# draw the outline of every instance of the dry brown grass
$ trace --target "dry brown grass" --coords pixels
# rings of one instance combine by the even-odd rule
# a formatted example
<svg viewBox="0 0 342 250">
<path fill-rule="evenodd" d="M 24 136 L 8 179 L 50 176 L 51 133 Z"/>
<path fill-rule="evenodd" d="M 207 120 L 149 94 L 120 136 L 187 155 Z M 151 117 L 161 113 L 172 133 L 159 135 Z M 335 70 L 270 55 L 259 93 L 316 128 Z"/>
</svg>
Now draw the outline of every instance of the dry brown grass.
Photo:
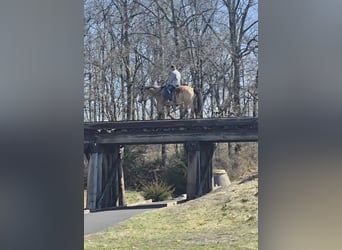
<svg viewBox="0 0 342 250">
<path fill-rule="evenodd" d="M 258 170 L 258 143 L 240 143 L 240 148 L 236 153 L 235 148 L 238 143 L 231 143 L 231 155 L 229 155 L 228 150 L 228 143 L 222 143 L 216 144 L 216 149 L 214 153 L 213 160 L 213 167 L 218 169 L 222 169 L 226 170 L 229 176 L 230 180 L 240 180 L 252 175 L 257 174 Z"/>
<path fill-rule="evenodd" d="M 258 171 L 258 143 L 254 142 L 244 142 L 246 143 L 235 143 L 231 143 L 231 153 L 229 156 L 228 147 L 228 143 L 217 143 L 216 146 L 213 157 L 213 167 L 217 169 L 222 169 L 226 170 L 231 180 L 240 180 L 249 176 L 256 174 Z M 146 164 L 152 164 L 161 158 L 161 145 L 150 145 L 146 147 L 146 152 L 144 155 Z M 176 145 L 166 145 L 166 150 L 168 158 L 175 157 Z M 183 150 L 183 144 L 178 144 L 178 150 L 181 151 Z M 240 148 L 235 152 L 236 145 L 239 144 Z"/>
</svg>

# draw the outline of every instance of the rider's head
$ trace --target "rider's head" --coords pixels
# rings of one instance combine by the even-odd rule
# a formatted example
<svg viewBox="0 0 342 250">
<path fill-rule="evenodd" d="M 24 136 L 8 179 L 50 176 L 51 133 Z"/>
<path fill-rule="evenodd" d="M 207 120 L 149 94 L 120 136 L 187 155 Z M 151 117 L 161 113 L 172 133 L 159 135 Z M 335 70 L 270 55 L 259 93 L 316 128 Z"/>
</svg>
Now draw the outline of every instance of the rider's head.
<svg viewBox="0 0 342 250">
<path fill-rule="evenodd" d="M 170 71 L 171 69 L 172 71 L 176 69 L 175 65 L 171 65 L 170 67 Z"/>
</svg>

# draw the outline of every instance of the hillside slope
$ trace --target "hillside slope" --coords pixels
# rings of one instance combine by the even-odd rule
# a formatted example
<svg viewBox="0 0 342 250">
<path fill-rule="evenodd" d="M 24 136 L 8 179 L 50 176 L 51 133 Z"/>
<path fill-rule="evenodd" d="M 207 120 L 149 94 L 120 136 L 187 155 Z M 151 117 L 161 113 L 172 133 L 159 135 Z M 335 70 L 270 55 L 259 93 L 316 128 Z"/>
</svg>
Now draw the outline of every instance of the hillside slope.
<svg viewBox="0 0 342 250">
<path fill-rule="evenodd" d="M 258 229 L 258 220 L 257 216 L 258 206 L 258 200 L 257 196 L 258 188 L 258 178 L 241 184 L 234 182 L 228 188 L 219 188 L 208 194 L 195 200 L 190 201 L 173 207 L 168 207 L 144 213 L 131 218 L 127 221 L 107 230 L 108 231 L 86 236 L 85 237 L 85 249 L 200 249 L 257 249 Z"/>
</svg>

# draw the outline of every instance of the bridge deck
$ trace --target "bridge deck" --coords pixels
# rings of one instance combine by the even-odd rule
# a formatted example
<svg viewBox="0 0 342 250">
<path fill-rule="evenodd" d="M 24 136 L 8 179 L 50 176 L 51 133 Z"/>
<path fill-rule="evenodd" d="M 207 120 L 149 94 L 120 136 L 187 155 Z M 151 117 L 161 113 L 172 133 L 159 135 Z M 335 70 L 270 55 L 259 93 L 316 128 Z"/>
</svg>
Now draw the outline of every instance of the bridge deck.
<svg viewBox="0 0 342 250">
<path fill-rule="evenodd" d="M 129 144 L 157 144 L 182 143 L 191 141 L 214 142 L 227 142 L 250 141 L 258 141 L 258 127 L 257 118 L 246 117 L 244 118 L 227 118 L 205 119 L 175 120 L 131 121 L 109 122 L 84 123 L 85 143 L 120 144 L 124 145 Z"/>
</svg>

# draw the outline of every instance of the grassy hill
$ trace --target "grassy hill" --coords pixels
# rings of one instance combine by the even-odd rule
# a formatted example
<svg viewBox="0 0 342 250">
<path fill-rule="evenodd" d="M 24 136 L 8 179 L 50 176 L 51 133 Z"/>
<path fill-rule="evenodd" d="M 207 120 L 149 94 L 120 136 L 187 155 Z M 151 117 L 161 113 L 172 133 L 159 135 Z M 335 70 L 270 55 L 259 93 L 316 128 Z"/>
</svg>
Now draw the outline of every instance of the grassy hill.
<svg viewBox="0 0 342 250">
<path fill-rule="evenodd" d="M 124 222 L 103 232 L 85 236 L 84 240 L 86 249 L 195 249 L 257 249 L 258 229 L 258 220 L 257 216 L 258 204 L 257 192 L 258 192 L 258 179 L 239 184 L 233 181 L 232 185 L 226 188 L 219 188 L 209 194 L 194 200 L 172 207 L 168 207 L 151 211 L 135 216 Z"/>
</svg>

